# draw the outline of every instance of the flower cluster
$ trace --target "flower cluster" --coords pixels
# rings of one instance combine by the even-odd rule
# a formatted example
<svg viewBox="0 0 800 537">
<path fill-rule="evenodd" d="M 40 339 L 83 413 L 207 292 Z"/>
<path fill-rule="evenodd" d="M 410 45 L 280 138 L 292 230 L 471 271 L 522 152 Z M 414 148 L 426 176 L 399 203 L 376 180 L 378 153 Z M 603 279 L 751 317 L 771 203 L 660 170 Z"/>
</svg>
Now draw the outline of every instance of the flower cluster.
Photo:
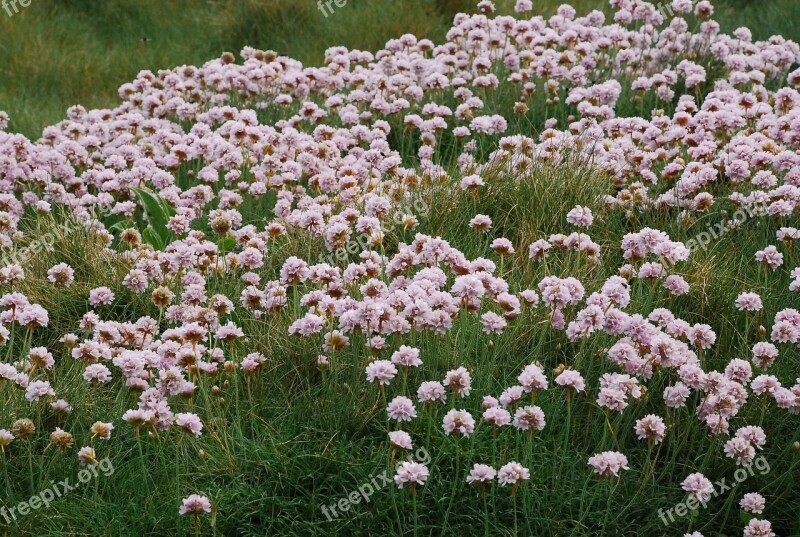
<svg viewBox="0 0 800 537">
<path fill-rule="evenodd" d="M 11 249 L 23 244 L 25 220 L 67 214 L 122 271 L 114 281 L 86 282 L 80 268 L 61 261 L 44 272 L 52 293 L 80 293 L 87 306 L 60 337 L 63 359 L 33 338 L 49 327 L 50 312 L 20 291 L 29 276 L 20 262 L 0 267 L 0 342 L 10 350 L 0 366 L 0 386 L 58 415 L 73 411 L 53 376 L 58 361 L 71 362 L 91 392 L 129 405 L 83 428 L 108 443 L 121 420 L 135 437 L 173 434 L 194 442 L 224 421 L 209 407 L 184 402 L 210 399 L 269 370 L 264 341 L 280 337 L 299 347 L 339 390 L 364 390 L 387 420 L 391 454 L 423 441 L 419 421 L 441 424 L 424 442 L 466 447 L 485 428 L 527 445 L 552 429 L 551 401 L 563 396 L 569 419 L 573 398 L 597 408 L 603 428 L 657 448 L 669 443 L 676 413 L 687 408 L 680 420 L 695 420 L 731 465 L 747 465 L 767 445 L 765 428 L 742 421 L 746 404 L 793 415 L 800 412 L 800 381 L 766 373 L 782 350 L 800 345 L 800 312 L 746 289 L 730 300 L 748 324 L 764 310 L 778 313 L 757 343 L 745 332 L 747 357 L 732 357 L 717 371 L 707 364 L 723 334 L 720 326 L 681 319 L 673 306 L 697 293 L 685 278 L 694 252 L 673 233 L 639 225 L 608 242 L 597 231 L 607 218 L 633 221 L 664 213 L 689 226 L 718 203 L 747 208 L 781 226 L 775 242 L 747 255 L 746 263 L 768 278 L 794 260 L 790 250 L 800 231 L 782 224 L 800 209 L 800 68 L 800 46 L 779 36 L 756 42 L 745 28 L 723 34 L 708 1 L 673 0 L 674 19 L 666 20 L 654 4 L 637 0 L 612 0 L 612 20 L 597 10 L 581 17 L 566 4 L 553 17 L 527 16 L 532 2 L 519 0 L 513 16 L 495 16 L 493 3 L 483 0 L 476 15 L 458 14 L 442 45 L 406 34 L 375 53 L 336 47 L 327 50 L 323 67 L 305 67 L 296 60 L 250 47 L 203 64 L 141 74 L 118 90 L 122 103 L 109 111 L 70 107 L 66 120 L 45 129 L 37 142 L 0 129 L 0 246 Z M 586 162 L 609 178 L 614 193 L 554 215 L 566 222 L 561 233 L 493 237 L 500 225 L 485 214 L 463 214 L 463 220 L 482 241 L 485 258 L 442 237 L 420 231 L 416 204 L 438 186 L 471 201 L 483 200 L 499 173 L 520 178 L 540 166 L 564 166 L 571 158 Z M 482 350 L 534 326 L 573 350 L 557 368 L 549 355 L 502 362 L 478 372 L 474 363 L 447 364 L 427 353 L 425 342 L 476 335 Z M 513 489 L 537 476 L 505 449 L 492 460 L 473 461 L 466 481 L 485 490 L 494 480 Z M 605 481 L 616 480 L 639 461 L 611 448 L 610 440 L 582 459 Z M 393 481 L 414 490 L 442 477 L 419 462 L 401 462 Z M 0 431 L 2 453 L 44 425 L 25 418 Z M 714 490 L 709 477 L 695 471 L 682 480 L 683 491 L 703 503 Z M 537 102 L 555 113 L 534 134 L 515 121 Z M 199 516 L 212 510 L 208 498 L 194 494 L 184 499 L 179 513 Z M 52 445 L 66 453 L 76 445 L 72 434 L 58 426 L 49 436 Z M 354 236 L 367 237 L 356 251 L 315 263 L 311 253 L 347 250 Z M 583 274 L 553 270 L 553 258 L 580 258 Z M 745 511 L 761 514 L 765 498 L 752 492 L 740 500 Z M 773 535 L 769 521 L 751 519 L 744 535 Z M 152 315 L 125 317 L 130 299 L 152 305 Z M 282 327 L 250 349 L 260 323 Z M 620 115 L 625 100 L 641 105 L 644 118 Z M 77 452 L 82 465 L 97 462 L 95 446 Z M 624 413 L 631 418 L 626 431 L 613 431 L 611 421 Z M 589 271 L 605 262 L 614 268 L 595 283 Z M 790 291 L 800 291 L 800 268 L 793 268 Z M 499 95 L 514 96 L 509 111 L 497 104 Z M 598 340 L 604 352 L 592 354 L 585 347 Z M 349 367 L 346 381 L 335 372 Z M 659 413 L 642 411 L 651 402 Z"/>
</svg>

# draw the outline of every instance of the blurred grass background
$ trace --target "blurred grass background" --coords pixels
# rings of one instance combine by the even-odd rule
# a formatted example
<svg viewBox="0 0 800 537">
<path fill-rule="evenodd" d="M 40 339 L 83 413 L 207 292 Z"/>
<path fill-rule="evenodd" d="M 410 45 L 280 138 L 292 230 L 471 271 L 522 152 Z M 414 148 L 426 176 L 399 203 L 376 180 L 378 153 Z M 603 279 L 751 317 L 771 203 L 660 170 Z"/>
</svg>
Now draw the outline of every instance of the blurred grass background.
<svg viewBox="0 0 800 537">
<path fill-rule="evenodd" d="M 0 109 L 11 113 L 10 130 L 37 138 L 44 127 L 63 119 L 66 108 L 76 103 L 91 108 L 113 107 L 118 101 L 116 89 L 143 69 L 158 70 L 185 64 L 199 64 L 226 51 L 239 52 L 244 45 L 275 50 L 312 65 L 320 63 L 326 48 L 338 45 L 370 50 L 380 49 L 387 40 L 409 32 L 441 43 L 455 13 L 472 10 L 478 0 L 351 0 L 326 17 L 319 11 L 316 0 L 36 0 L 12 16 L 0 9 Z M 717 18 L 727 32 L 745 22 L 760 39 L 777 33 L 799 41 L 800 0 L 716 0 Z M 571 3 L 581 15 L 592 9 L 608 10 L 607 0 L 575 0 Z M 550 16 L 562 0 L 535 0 L 535 12 Z M 496 0 L 499 10 L 509 13 L 514 0 Z"/>
</svg>

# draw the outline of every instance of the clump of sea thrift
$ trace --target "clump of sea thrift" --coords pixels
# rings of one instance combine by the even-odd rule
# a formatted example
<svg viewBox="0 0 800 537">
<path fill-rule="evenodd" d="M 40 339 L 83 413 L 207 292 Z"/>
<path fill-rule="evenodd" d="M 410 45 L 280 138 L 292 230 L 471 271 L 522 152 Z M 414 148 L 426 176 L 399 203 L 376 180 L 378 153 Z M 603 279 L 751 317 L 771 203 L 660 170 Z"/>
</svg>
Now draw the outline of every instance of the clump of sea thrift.
<svg viewBox="0 0 800 537">
<path fill-rule="evenodd" d="M 132 402 L 123 415 L 91 415 L 91 443 L 77 451 L 80 465 L 97 464 L 96 441 L 114 451 L 113 422 L 121 418 L 133 428 L 141 449 L 140 432 L 197 443 L 226 434 L 225 418 L 249 415 L 265 378 L 298 379 L 317 398 L 325 389 L 357 416 L 367 419 L 359 433 L 369 443 L 377 422 L 394 454 L 417 445 L 440 449 L 447 435 L 457 439 L 453 497 L 462 483 L 460 458 L 503 446 L 487 464 L 474 463 L 465 481 L 485 491 L 495 479 L 512 490 L 516 531 L 516 489 L 532 472 L 510 458 L 529 454 L 521 449 L 564 425 L 565 454 L 591 444 L 595 422 L 620 446 L 635 446 L 637 438 L 658 454 L 694 418 L 712 443 L 708 455 L 745 467 L 774 442 L 772 417 L 800 413 L 800 380 L 787 376 L 782 361 L 800 342 L 800 313 L 764 291 L 783 270 L 791 277 L 787 292 L 800 292 L 800 269 L 792 265 L 800 231 L 787 225 L 798 210 L 798 128 L 800 47 L 778 36 L 759 42 L 743 27 L 726 36 L 713 20 L 709 1 L 674 0 L 669 17 L 653 3 L 614 0 L 610 18 L 596 10 L 583 17 L 565 4 L 551 17 L 529 16 L 533 1 L 516 0 L 513 17 L 497 14 L 493 2 L 482 0 L 475 15 L 459 14 L 441 45 L 406 34 L 376 54 L 333 47 L 313 70 L 269 51 L 244 48 L 240 65 L 231 52 L 202 66 L 143 73 L 120 89 L 121 106 L 101 111 L 74 107 L 36 142 L 5 132 L 9 117 L 0 111 L 0 246 L 11 249 L 21 244 L 28 218 L 69 214 L 98 246 L 101 258 L 125 269 L 87 283 L 76 259 L 39 270 L 24 261 L 0 267 L 0 343 L 8 353 L 0 365 L 0 388 L 20 397 L 37 421 L 22 417 L 0 432 L 0 452 L 34 444 L 49 419 L 65 427 L 85 417 L 82 401 L 65 397 L 61 364 L 70 361 L 99 409 L 106 400 Z M 715 215 L 719 207 L 739 209 L 775 230 L 775 244 L 761 244 L 741 256 L 760 281 L 739 281 L 727 303 L 741 321 L 694 312 L 716 275 L 708 244 L 683 232 Z M 566 225 L 545 234 L 534 225 L 522 231 L 487 201 L 543 172 L 574 162 L 589 162 L 609 183 L 601 199 L 565 199 Z M 470 246 L 413 230 L 427 228 L 429 212 L 407 202 L 426 200 L 439 189 L 453 202 L 471 204 L 447 225 L 469 227 Z M 611 481 L 630 468 L 626 454 L 605 450 L 589 457 L 584 472 Z M 65 319 L 57 294 L 79 290 L 86 303 L 65 333 L 44 338 L 52 318 Z M 431 475 L 425 464 L 402 462 L 393 480 L 415 492 Z M 49 311 L 19 291 L 36 278 L 46 279 L 59 311 Z M 703 503 L 713 491 L 711 480 L 691 466 L 680 487 Z M 195 519 L 212 510 L 209 498 L 191 494 L 178 511 Z M 774 536 L 770 522 L 753 518 L 743 530 L 746 537 Z M 766 501 L 754 492 L 740 499 L 742 510 L 762 515 Z M 51 445 L 66 452 L 75 444 L 71 434 L 59 428 L 50 434 Z M 599 226 L 615 219 L 627 221 L 626 231 L 610 238 Z M 125 318 L 138 302 L 152 303 L 154 317 Z M 638 224 L 666 214 L 671 234 Z M 603 272 L 594 270 L 616 247 L 622 263 Z M 622 101 L 641 104 L 644 117 L 623 117 Z M 533 129 L 519 128 L 536 118 L 539 96 L 549 113 Z M 151 227 L 153 201 L 164 210 L 163 230 Z M 567 397 L 553 398 L 547 372 L 560 361 L 553 380 Z M 497 95 L 512 95 L 507 117 L 497 113 Z M 586 443 L 575 444 L 572 424 L 586 424 Z M 743 340 L 734 353 L 723 347 L 733 332 Z M 109 227 L 96 208 L 131 227 Z M 491 368 L 467 351 L 473 347 L 490 356 Z M 764 428 L 746 422 L 755 406 Z M 371 398 L 359 395 L 366 384 L 378 385 Z M 292 344 L 310 360 L 295 364 Z M 515 344 L 544 334 L 540 346 Z M 743 224 L 735 219 L 723 222 L 732 231 Z M 268 346 L 257 331 L 269 325 Z M 448 349 L 446 357 L 428 351 L 435 346 Z M 322 398 L 315 412 L 331 412 Z M 284 359 L 295 369 L 282 377 Z M 613 421 L 634 424 L 615 431 Z"/>
</svg>

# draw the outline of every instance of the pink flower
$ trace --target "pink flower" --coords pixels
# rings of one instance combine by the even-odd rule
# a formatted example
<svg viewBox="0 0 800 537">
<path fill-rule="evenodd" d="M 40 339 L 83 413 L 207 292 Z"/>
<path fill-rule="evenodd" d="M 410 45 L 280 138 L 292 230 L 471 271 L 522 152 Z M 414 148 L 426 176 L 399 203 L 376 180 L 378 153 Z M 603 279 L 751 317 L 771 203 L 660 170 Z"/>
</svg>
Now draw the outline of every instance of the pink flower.
<svg viewBox="0 0 800 537">
<path fill-rule="evenodd" d="M 783 264 L 783 254 L 779 252 L 775 246 L 770 245 L 763 249 L 756 252 L 755 257 L 756 260 L 764 264 L 770 269 L 775 270 Z"/>
<path fill-rule="evenodd" d="M 154 412 L 149 410 L 132 409 L 127 411 L 123 414 L 122 419 L 131 425 L 138 427 L 147 424 L 152 424 L 156 416 Z"/>
<path fill-rule="evenodd" d="M 379 385 L 387 385 L 394 379 L 397 374 L 397 369 L 393 363 L 387 360 L 377 360 L 370 363 L 366 368 L 366 374 L 368 382 L 373 382 L 378 381 Z"/>
<path fill-rule="evenodd" d="M 109 382 L 112 379 L 110 370 L 104 365 L 95 363 L 87 366 L 83 374 L 83 378 L 88 381 L 95 381 L 104 384 Z"/>
<path fill-rule="evenodd" d="M 735 437 L 730 439 L 725 443 L 724 450 L 725 455 L 732 459 L 734 459 L 737 464 L 749 464 L 755 457 L 755 450 L 751 443 L 747 439 L 739 437 Z"/>
<path fill-rule="evenodd" d="M 451 434 L 457 437 L 458 435 L 468 436 L 474 431 L 475 425 L 475 421 L 471 414 L 465 410 L 452 409 L 443 417 L 443 428 L 446 434 L 450 435 Z"/>
<path fill-rule="evenodd" d="M 756 377 L 751 383 L 751 387 L 754 393 L 758 395 L 768 394 L 773 394 L 781 387 L 781 383 L 775 376 L 762 374 Z"/>
<path fill-rule="evenodd" d="M 678 275 L 669 275 L 665 280 L 663 286 L 674 296 L 678 296 L 683 295 L 689 293 L 690 287 L 686 281 L 682 277 Z"/>
<path fill-rule="evenodd" d="M 516 0 L 514 10 L 518 13 L 523 13 L 529 11 L 533 9 L 533 5 L 532 0 Z"/>
<path fill-rule="evenodd" d="M 619 389 L 605 387 L 600 390 L 597 401 L 599 406 L 620 412 L 628 406 L 625 393 Z"/>
<path fill-rule="evenodd" d="M 501 467 L 497 473 L 498 480 L 502 487 L 509 484 L 513 486 L 517 485 L 519 482 L 530 479 L 530 471 L 525 467 L 515 461 L 511 461 Z"/>
<path fill-rule="evenodd" d="M 49 281 L 55 284 L 60 284 L 68 287 L 74 282 L 74 270 L 67 263 L 60 263 L 49 269 L 47 273 Z"/>
<path fill-rule="evenodd" d="M 735 304 L 738 310 L 743 311 L 758 311 L 762 309 L 763 305 L 760 296 L 755 293 L 744 292 L 737 297 Z"/>
<path fill-rule="evenodd" d="M 412 401 L 408 398 L 404 396 L 397 396 L 388 403 L 387 408 L 387 413 L 390 419 L 400 422 L 409 422 L 418 416 Z"/>
<path fill-rule="evenodd" d="M 746 493 L 740 501 L 740 505 L 742 509 L 750 513 L 757 514 L 762 514 L 766 506 L 766 502 L 763 496 L 757 493 Z"/>
<path fill-rule="evenodd" d="M 515 415 L 513 425 L 519 429 L 531 432 L 535 430 L 540 431 L 545 427 L 545 415 L 540 407 L 534 405 L 517 408 Z"/>
<path fill-rule="evenodd" d="M 408 450 L 412 449 L 412 441 L 410 436 L 407 432 L 403 431 L 392 431 L 388 433 L 391 445 L 395 448 L 401 449 Z"/>
<path fill-rule="evenodd" d="M 516 253 L 512 243 L 508 239 L 504 238 L 498 238 L 491 241 L 490 248 L 500 255 L 510 255 Z"/>
<path fill-rule="evenodd" d="M 548 254 L 551 248 L 551 244 L 543 239 L 539 239 L 533 243 L 529 246 L 529 259 L 539 260 L 544 259 Z"/>
<path fill-rule="evenodd" d="M 81 448 L 78 452 L 78 458 L 81 464 L 84 465 L 97 464 L 96 454 L 94 449 L 88 446 Z"/>
<path fill-rule="evenodd" d="M 521 399 L 525 393 L 525 388 L 521 386 L 512 386 L 505 389 L 499 399 L 500 404 L 506 407 L 511 406 L 518 403 Z"/>
<path fill-rule="evenodd" d="M 650 414 L 638 420 L 635 425 L 635 431 L 639 439 L 645 439 L 652 441 L 656 444 L 660 443 L 665 437 L 666 427 L 662 418 L 656 415 Z"/>
<path fill-rule="evenodd" d="M 555 382 L 561 386 L 580 392 L 584 391 L 586 386 L 583 378 L 581 374 L 574 370 L 566 369 L 555 378 Z"/>
<path fill-rule="evenodd" d="M 210 501 L 207 497 L 194 494 L 192 494 L 182 500 L 182 505 L 179 510 L 179 514 L 183 515 L 192 514 L 196 516 L 203 513 L 207 513 L 211 512 L 211 505 Z"/>
<path fill-rule="evenodd" d="M 494 406 L 486 409 L 483 414 L 483 419 L 494 426 L 499 427 L 507 425 L 511 423 L 511 414 L 505 409 L 498 406 Z"/>
<path fill-rule="evenodd" d="M 411 461 L 407 461 L 399 464 L 396 471 L 394 478 L 395 483 L 401 488 L 406 484 L 411 484 L 413 487 L 417 485 L 424 485 L 429 476 L 429 469 L 423 464 Z"/>
<path fill-rule="evenodd" d="M 779 353 L 778 348 L 770 342 L 758 342 L 753 345 L 752 350 L 753 357 L 752 360 L 756 365 L 762 369 L 766 369 L 773 364 Z"/>
<path fill-rule="evenodd" d="M 28 401 L 38 401 L 43 397 L 55 397 L 55 392 L 48 381 L 33 381 L 28 384 L 25 393 L 25 399 Z"/>
<path fill-rule="evenodd" d="M 760 520 L 754 518 L 749 521 L 748 525 L 744 528 L 743 537 L 775 537 L 776 535 L 771 528 L 771 523 L 766 520 Z"/>
<path fill-rule="evenodd" d="M 89 302 L 92 306 L 105 305 L 111 304 L 114 299 L 114 294 L 109 288 L 105 287 L 99 287 L 90 291 L 89 298 Z"/>
<path fill-rule="evenodd" d="M 243 331 L 231 321 L 228 321 L 227 323 L 218 327 L 215 332 L 214 335 L 216 339 L 227 342 L 232 342 L 239 338 L 244 337 Z"/>
<path fill-rule="evenodd" d="M 567 213 L 567 221 L 571 224 L 583 228 L 587 228 L 592 225 L 594 218 L 590 209 L 579 205 L 576 206 Z"/>
<path fill-rule="evenodd" d="M 458 368 L 447 372 L 444 381 L 444 385 L 450 387 L 455 396 L 465 397 L 469 396 L 471 389 L 471 376 L 467 369 L 463 367 Z"/>
<path fill-rule="evenodd" d="M 474 465 L 466 479 L 467 483 L 471 484 L 478 483 L 484 484 L 493 481 L 498 472 L 495 469 L 488 465 L 476 463 Z"/>
<path fill-rule="evenodd" d="M 424 362 L 419 358 L 420 350 L 415 348 L 402 345 L 399 349 L 392 354 L 391 358 L 391 362 L 395 364 L 407 367 L 418 367 Z"/>
<path fill-rule="evenodd" d="M 146 274 L 144 271 L 137 269 L 132 269 L 123 279 L 122 283 L 127 288 L 137 293 L 141 293 L 145 291 L 148 286 L 148 279 Z"/>
<path fill-rule="evenodd" d="M 696 324 L 689 330 L 688 339 L 697 347 L 703 349 L 708 349 L 716 342 L 716 335 L 709 325 L 705 324 Z"/>
<path fill-rule="evenodd" d="M 417 391 L 417 397 L 419 401 L 426 403 L 437 402 L 446 403 L 447 395 L 444 387 L 439 381 L 428 381 L 421 383 Z"/>
<path fill-rule="evenodd" d="M 702 473 L 692 473 L 683 480 L 682 485 L 683 490 L 689 493 L 689 496 L 703 503 L 704 503 L 710 498 L 714 491 L 714 488 L 710 480 L 705 477 Z"/>
<path fill-rule="evenodd" d="M 5 429 L 0 429 L 0 453 L 5 453 L 5 447 L 11 444 L 15 437 L 11 432 Z"/>
<path fill-rule="evenodd" d="M 595 455 L 589 458 L 588 463 L 594 470 L 597 474 L 603 477 L 619 477 L 620 471 L 628 469 L 628 461 L 626 456 L 619 452 L 611 451 L 607 451 Z"/>
<path fill-rule="evenodd" d="M 675 408 L 683 407 L 686 403 L 691 392 L 689 388 L 680 381 L 673 386 L 666 387 L 663 394 L 664 401 L 668 407 Z"/>
<path fill-rule="evenodd" d="M 461 182 L 461 186 L 462 190 L 475 190 L 480 187 L 484 185 L 484 181 L 480 176 L 476 175 L 470 175 L 462 178 Z"/>
<path fill-rule="evenodd" d="M 501 334 L 507 325 L 506 319 L 495 313 L 490 311 L 482 315 L 481 319 L 483 326 L 483 332 L 487 334 Z"/>
<path fill-rule="evenodd" d="M 762 427 L 750 425 L 752 426 L 745 426 L 738 429 L 735 434 L 736 437 L 745 439 L 757 449 L 762 449 L 766 443 L 766 435 Z"/>
<path fill-rule="evenodd" d="M 483 232 L 487 231 L 491 228 L 492 224 L 491 218 L 485 215 L 478 214 L 471 219 L 469 223 L 470 227 L 479 232 Z"/>
<path fill-rule="evenodd" d="M 548 387 L 548 382 L 539 363 L 534 363 L 526 366 L 518 377 L 519 382 L 527 391 L 532 392 L 538 390 L 546 390 Z"/>
<path fill-rule="evenodd" d="M 286 284 L 292 284 L 305 281 L 310 275 L 310 271 L 306 262 L 294 256 L 286 259 L 280 271 L 281 283 Z"/>
<path fill-rule="evenodd" d="M 200 436 L 202 433 L 203 425 L 200 419 L 196 414 L 190 413 L 178 413 L 175 417 L 175 425 L 188 432 L 196 436 Z"/>
</svg>

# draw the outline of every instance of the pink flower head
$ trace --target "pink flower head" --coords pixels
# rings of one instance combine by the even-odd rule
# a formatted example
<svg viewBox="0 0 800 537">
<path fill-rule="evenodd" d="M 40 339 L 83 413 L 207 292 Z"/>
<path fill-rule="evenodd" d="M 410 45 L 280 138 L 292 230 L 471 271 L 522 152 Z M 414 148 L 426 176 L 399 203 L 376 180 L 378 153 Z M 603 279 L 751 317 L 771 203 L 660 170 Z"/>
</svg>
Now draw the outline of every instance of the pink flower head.
<svg viewBox="0 0 800 537">
<path fill-rule="evenodd" d="M 502 486 L 509 484 L 513 486 L 522 481 L 529 480 L 530 478 L 530 471 L 525 467 L 515 461 L 511 461 L 501 467 L 497 473 L 498 480 Z"/>
<path fill-rule="evenodd" d="M 53 283 L 63 285 L 68 288 L 74 281 L 74 270 L 67 263 L 61 263 L 54 266 L 48 270 L 48 280 Z"/>
<path fill-rule="evenodd" d="M 391 355 L 391 362 L 395 364 L 407 367 L 418 367 L 423 363 L 419 356 L 420 352 L 419 349 L 403 345 Z"/>
<path fill-rule="evenodd" d="M 475 463 L 466 479 L 467 483 L 471 484 L 478 483 L 484 484 L 493 481 L 498 472 L 490 465 Z"/>
<path fill-rule="evenodd" d="M 701 473 L 692 473 L 683 480 L 682 485 L 683 490 L 689 493 L 689 496 L 703 503 L 707 501 L 714 492 L 714 488 L 712 482 Z"/>
<path fill-rule="evenodd" d="M 754 519 L 749 520 L 748 525 L 744 528 L 743 537 L 776 537 L 776 534 L 772 530 L 770 521 L 764 520 Z"/>
<path fill-rule="evenodd" d="M 178 413 L 175 417 L 175 425 L 188 432 L 196 436 L 200 436 L 202 433 L 203 425 L 200 419 L 196 414 L 190 413 Z"/>
<path fill-rule="evenodd" d="M 376 360 L 367 365 L 366 370 L 366 374 L 368 382 L 373 382 L 377 381 L 380 385 L 387 385 L 394 379 L 397 374 L 397 369 L 393 363 L 387 360 Z"/>
<path fill-rule="evenodd" d="M 404 396 L 397 396 L 388 403 L 387 408 L 387 413 L 390 419 L 400 422 L 409 422 L 418 416 L 412 400 Z"/>
<path fill-rule="evenodd" d="M 746 493 L 740 501 L 740 505 L 742 509 L 750 513 L 757 514 L 762 514 L 766 504 L 764 497 L 758 493 Z"/>
<path fill-rule="evenodd" d="M 591 211 L 589 208 L 578 205 L 569 211 L 567 215 L 567 221 L 571 224 L 583 228 L 587 228 L 591 226 L 594 219 Z"/>
<path fill-rule="evenodd" d="M 115 295 L 109 288 L 105 287 L 99 287 L 90 291 L 89 298 L 89 302 L 92 306 L 105 305 L 111 304 L 113 302 Z"/>
<path fill-rule="evenodd" d="M 394 479 L 399 488 L 403 488 L 404 484 L 411 484 L 413 488 L 417 485 L 424 485 L 429 476 L 429 469 L 423 464 L 411 461 L 405 461 L 398 465 Z"/>
<path fill-rule="evenodd" d="M 438 402 L 445 403 L 447 398 L 447 393 L 442 383 L 435 381 L 426 381 L 421 383 L 417 391 L 417 397 L 420 402 L 427 403 Z"/>
<path fill-rule="evenodd" d="M 211 505 L 210 501 L 207 497 L 194 494 L 192 494 L 182 500 L 182 505 L 179 510 L 179 514 L 184 515 L 190 514 L 197 515 L 211 512 Z"/>
<path fill-rule="evenodd" d="M 607 451 L 595 455 L 589 458 L 588 463 L 594 470 L 597 474 L 603 477 L 619 477 L 620 471 L 628 469 L 628 461 L 626 456 L 619 452 L 611 451 Z"/>
<path fill-rule="evenodd" d="M 443 417 L 443 428 L 447 435 L 460 436 L 458 435 L 468 436 L 474 431 L 475 425 L 475 421 L 471 414 L 465 410 L 452 409 Z"/>
<path fill-rule="evenodd" d="M 638 420 L 635 425 L 635 431 L 639 439 L 646 439 L 657 444 L 661 442 L 664 439 L 666 431 L 666 427 L 662 418 L 656 415 L 650 414 Z"/>
<path fill-rule="evenodd" d="M 585 390 L 586 386 L 585 382 L 582 376 L 578 371 L 566 369 L 555 378 L 555 383 L 565 388 L 572 389 L 578 392 L 582 392 Z"/>
<path fill-rule="evenodd" d="M 739 295 L 735 301 L 735 305 L 738 310 L 751 312 L 761 310 L 763 307 L 762 300 L 758 294 L 749 292 L 744 292 Z"/>
<path fill-rule="evenodd" d="M 450 387 L 455 396 L 466 397 L 471 393 L 471 376 L 467 369 L 463 367 L 458 368 L 447 372 L 444 381 L 444 385 Z"/>
<path fill-rule="evenodd" d="M 513 425 L 519 429 L 531 432 L 543 430 L 546 424 L 545 420 L 545 416 L 541 408 L 534 405 L 517 408 L 514 418 Z"/>
<path fill-rule="evenodd" d="M 391 444 L 393 448 L 400 449 L 408 450 L 412 449 L 412 441 L 410 436 L 407 432 L 398 430 L 389 432 L 389 439 Z"/>
</svg>

